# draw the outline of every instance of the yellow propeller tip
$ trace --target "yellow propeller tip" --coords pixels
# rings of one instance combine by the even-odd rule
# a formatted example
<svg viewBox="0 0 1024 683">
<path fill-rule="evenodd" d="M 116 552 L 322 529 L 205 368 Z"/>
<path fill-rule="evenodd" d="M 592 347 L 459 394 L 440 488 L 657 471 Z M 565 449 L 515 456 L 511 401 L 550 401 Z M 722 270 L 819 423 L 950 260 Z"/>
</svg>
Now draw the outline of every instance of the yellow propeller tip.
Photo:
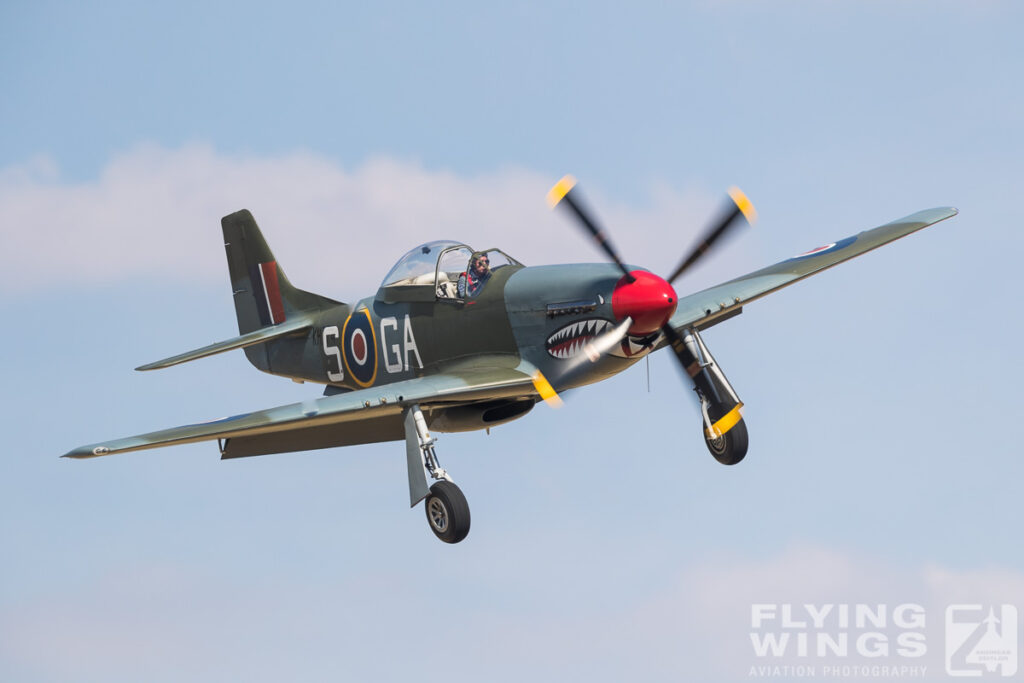
<svg viewBox="0 0 1024 683">
<path fill-rule="evenodd" d="M 729 189 L 728 193 L 738 208 L 751 226 L 757 221 L 757 213 L 752 203 L 746 195 L 737 187 L 734 186 Z"/>
<path fill-rule="evenodd" d="M 562 406 L 563 402 L 546 378 L 538 369 L 532 376 L 533 384 L 542 399 L 550 406 L 554 408 L 558 408 Z"/>
<path fill-rule="evenodd" d="M 576 184 L 576 179 L 571 175 L 565 175 L 552 187 L 547 196 L 547 201 L 552 208 L 556 206 Z"/>
</svg>

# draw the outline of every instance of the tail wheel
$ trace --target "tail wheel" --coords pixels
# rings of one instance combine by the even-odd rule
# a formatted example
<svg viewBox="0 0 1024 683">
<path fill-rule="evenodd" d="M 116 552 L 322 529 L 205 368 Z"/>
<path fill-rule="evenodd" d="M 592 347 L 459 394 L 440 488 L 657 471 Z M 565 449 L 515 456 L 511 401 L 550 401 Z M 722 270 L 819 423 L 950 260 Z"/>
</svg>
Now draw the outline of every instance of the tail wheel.
<svg viewBox="0 0 1024 683">
<path fill-rule="evenodd" d="M 715 439 L 705 439 L 708 449 L 718 462 L 724 465 L 735 465 L 744 459 L 748 448 L 748 434 L 745 421 L 741 419 L 725 434 Z"/>
<path fill-rule="evenodd" d="M 425 507 L 428 523 L 432 531 L 441 541 L 454 544 L 460 542 L 468 535 L 470 528 L 470 512 L 467 500 L 461 491 L 454 483 L 447 481 L 439 481 L 430 487 L 430 492 L 425 502 Z"/>
</svg>

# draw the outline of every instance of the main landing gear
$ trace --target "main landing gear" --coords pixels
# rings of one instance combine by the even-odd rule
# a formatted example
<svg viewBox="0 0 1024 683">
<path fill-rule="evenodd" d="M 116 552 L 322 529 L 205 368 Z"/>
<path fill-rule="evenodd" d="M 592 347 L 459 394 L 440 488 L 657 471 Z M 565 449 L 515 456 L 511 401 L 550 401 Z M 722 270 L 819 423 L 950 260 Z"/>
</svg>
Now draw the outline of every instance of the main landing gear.
<svg viewBox="0 0 1024 683">
<path fill-rule="evenodd" d="M 725 465 L 735 465 L 744 459 L 748 448 L 748 432 L 740 411 L 743 405 L 704 343 L 696 329 L 689 329 L 681 337 L 684 348 L 681 355 L 687 357 L 687 371 L 694 383 L 694 390 L 699 398 L 704 430 L 704 436 L 708 449 L 718 462 Z"/>
<path fill-rule="evenodd" d="M 408 476 L 411 508 L 425 499 L 426 517 L 431 530 L 441 541 L 454 544 L 463 540 L 469 534 L 471 518 L 468 503 L 462 492 L 439 463 L 433 446 L 436 441 L 429 433 L 422 412 L 417 404 L 406 408 L 403 416 L 406 436 Z M 426 477 L 428 473 L 436 482 L 428 488 Z"/>
<path fill-rule="evenodd" d="M 439 481 L 431 486 L 430 491 L 425 503 L 427 520 L 431 529 L 440 540 L 449 543 L 457 543 L 465 538 L 469 531 L 470 525 L 470 513 L 468 503 L 461 490 L 453 483 L 449 481 Z"/>
<path fill-rule="evenodd" d="M 705 437 L 706 444 L 708 449 L 718 462 L 724 465 L 734 465 L 742 461 L 746 454 L 748 447 L 748 433 L 745 423 L 742 419 L 725 434 L 712 438 Z"/>
</svg>

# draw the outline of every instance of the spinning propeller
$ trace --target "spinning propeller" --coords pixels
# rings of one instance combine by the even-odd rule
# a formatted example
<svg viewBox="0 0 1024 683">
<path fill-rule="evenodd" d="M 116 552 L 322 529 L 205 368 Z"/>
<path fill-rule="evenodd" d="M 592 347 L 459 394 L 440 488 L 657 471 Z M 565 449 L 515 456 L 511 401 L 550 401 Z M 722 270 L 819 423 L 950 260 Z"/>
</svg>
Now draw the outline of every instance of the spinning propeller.
<svg viewBox="0 0 1024 683">
<path fill-rule="evenodd" d="M 660 330 L 670 344 L 683 370 L 696 381 L 702 369 L 698 359 L 700 352 L 691 341 L 685 339 L 668 323 L 679 301 L 672 284 L 697 263 L 726 235 L 738 226 L 740 216 L 752 225 L 756 219 L 756 213 L 749 199 L 736 187 L 729 189 L 730 202 L 717 221 L 704 231 L 698 243 L 676 268 L 667 280 L 647 271 L 628 269 L 611 243 L 606 233 L 590 216 L 580 203 L 575 179 L 567 174 L 548 193 L 548 202 L 553 207 L 561 203 L 567 205 L 597 245 L 623 272 L 623 276 L 615 285 L 612 298 L 612 311 L 619 323 L 587 344 L 555 382 L 565 385 L 580 368 L 597 361 L 617 346 L 628 334 L 647 335 Z M 544 379 L 545 390 L 541 390 L 542 398 L 552 404 L 559 400 L 554 390 Z M 739 420 L 737 408 L 734 419 Z"/>
</svg>

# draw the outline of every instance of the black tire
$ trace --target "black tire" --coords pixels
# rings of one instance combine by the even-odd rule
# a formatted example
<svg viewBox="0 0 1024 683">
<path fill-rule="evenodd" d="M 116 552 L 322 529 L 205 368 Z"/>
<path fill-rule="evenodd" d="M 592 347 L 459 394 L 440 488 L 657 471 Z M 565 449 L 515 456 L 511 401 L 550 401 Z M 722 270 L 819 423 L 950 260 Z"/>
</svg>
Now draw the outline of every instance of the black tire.
<svg viewBox="0 0 1024 683">
<path fill-rule="evenodd" d="M 446 481 L 439 481 L 431 486 L 430 493 L 425 500 L 425 509 L 428 523 L 432 531 L 441 541 L 452 544 L 460 542 L 468 535 L 470 528 L 470 512 L 467 500 L 459 488 L 453 483 Z"/>
<path fill-rule="evenodd" d="M 705 439 L 708 449 L 718 462 L 724 465 L 735 465 L 742 461 L 747 453 L 748 445 L 748 434 L 745 421 L 742 419 L 721 437 L 711 440 Z"/>
</svg>

